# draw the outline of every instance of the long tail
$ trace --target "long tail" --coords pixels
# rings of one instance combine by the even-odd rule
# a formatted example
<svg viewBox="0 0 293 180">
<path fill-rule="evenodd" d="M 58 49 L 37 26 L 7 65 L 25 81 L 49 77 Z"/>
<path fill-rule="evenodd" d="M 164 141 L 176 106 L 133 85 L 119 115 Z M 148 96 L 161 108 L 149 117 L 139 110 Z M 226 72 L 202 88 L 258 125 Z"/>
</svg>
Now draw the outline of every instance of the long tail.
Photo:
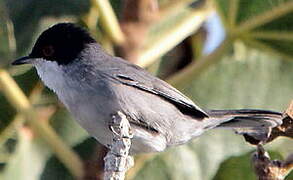
<svg viewBox="0 0 293 180">
<path fill-rule="evenodd" d="M 246 137 L 251 137 L 256 140 L 261 141 L 266 140 L 270 134 L 272 128 L 278 126 L 282 124 L 282 113 L 271 111 L 264 110 L 246 109 L 241 109 L 239 110 L 211 110 L 207 113 L 211 116 L 210 117 L 221 120 L 221 123 L 216 128 L 230 128 L 236 131 L 236 133 L 244 135 Z"/>
</svg>

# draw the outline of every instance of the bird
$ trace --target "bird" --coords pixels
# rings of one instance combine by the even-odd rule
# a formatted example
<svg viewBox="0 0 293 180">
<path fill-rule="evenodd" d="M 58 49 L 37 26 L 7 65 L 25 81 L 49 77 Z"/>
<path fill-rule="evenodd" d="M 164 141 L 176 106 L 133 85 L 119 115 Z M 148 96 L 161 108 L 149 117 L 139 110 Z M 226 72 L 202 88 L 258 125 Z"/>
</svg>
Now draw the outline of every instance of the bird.
<svg viewBox="0 0 293 180">
<path fill-rule="evenodd" d="M 184 144 L 211 129 L 218 128 L 226 128 L 260 141 L 268 136 L 272 128 L 282 124 L 282 113 L 266 110 L 251 109 L 213 110 L 201 108 L 181 92 L 162 80 L 152 75 L 142 68 L 119 57 L 115 57 L 107 53 L 102 48 L 86 29 L 69 22 L 62 22 L 52 26 L 40 34 L 29 54 L 14 61 L 12 65 L 30 64 L 35 67 L 40 78 L 47 87 L 57 94 L 59 99 L 78 123 L 92 136 L 99 142 L 107 147 L 113 141 L 113 135 L 109 127 L 112 115 L 121 111 L 129 121 L 133 135 L 130 151 L 133 154 L 165 151 L 168 147 Z"/>
</svg>

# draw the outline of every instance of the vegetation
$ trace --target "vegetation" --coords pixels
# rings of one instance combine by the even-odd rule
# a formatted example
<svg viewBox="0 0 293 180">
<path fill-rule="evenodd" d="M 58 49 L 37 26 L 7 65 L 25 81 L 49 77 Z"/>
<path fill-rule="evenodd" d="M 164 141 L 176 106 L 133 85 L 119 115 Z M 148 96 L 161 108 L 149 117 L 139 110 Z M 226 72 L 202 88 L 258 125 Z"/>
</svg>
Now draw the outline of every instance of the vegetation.
<svg viewBox="0 0 293 180">
<path fill-rule="evenodd" d="M 93 0 L 88 1 L 80 0 L 44 0 L 16 1 L 2 0 L 0 6 L 0 178 L 9 180 L 60 179 L 72 179 L 82 177 L 97 177 L 102 171 L 102 165 L 105 149 L 86 133 L 71 117 L 53 93 L 43 86 L 35 72 L 30 66 L 13 68 L 10 64 L 14 58 L 28 53 L 37 36 L 49 26 L 58 22 L 69 21 L 77 23 L 89 29 L 92 34 L 108 52 L 121 56 L 141 66 L 175 86 L 204 108 L 222 109 L 249 108 L 259 108 L 284 111 L 293 97 L 292 91 L 293 87 L 292 75 L 293 61 L 293 0 L 260 0 L 256 1 L 244 0 L 134 0 L 119 1 Z M 128 172 L 128 179 L 252 179 L 256 179 L 250 164 L 250 155 L 255 148 L 244 141 L 243 137 L 226 130 L 213 130 L 186 145 L 170 149 L 163 153 L 152 155 L 140 155 L 136 157 L 135 167 Z M 226 34 L 220 45 L 210 53 L 202 53 L 211 28 L 203 26 L 215 12 L 219 15 Z M 266 146 L 275 157 L 283 159 L 293 152 L 293 143 L 287 138 L 278 138 Z M 292 172 L 286 179 L 293 178 Z"/>
</svg>

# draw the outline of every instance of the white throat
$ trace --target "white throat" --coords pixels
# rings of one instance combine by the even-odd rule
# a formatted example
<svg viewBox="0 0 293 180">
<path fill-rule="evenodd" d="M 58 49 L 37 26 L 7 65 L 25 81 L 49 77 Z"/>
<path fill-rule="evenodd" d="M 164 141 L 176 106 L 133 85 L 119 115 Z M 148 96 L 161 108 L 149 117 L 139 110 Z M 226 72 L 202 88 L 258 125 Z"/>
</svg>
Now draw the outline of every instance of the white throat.
<svg viewBox="0 0 293 180">
<path fill-rule="evenodd" d="M 54 61 L 49 61 L 42 59 L 37 59 L 33 61 L 33 65 L 36 67 L 37 71 L 38 74 L 46 86 L 53 90 L 54 92 L 58 94 L 58 91 L 62 90 L 64 87 L 64 82 L 65 82 L 63 78 L 64 76 L 64 69 L 63 71 L 64 66 L 56 64 L 58 63 Z"/>
</svg>

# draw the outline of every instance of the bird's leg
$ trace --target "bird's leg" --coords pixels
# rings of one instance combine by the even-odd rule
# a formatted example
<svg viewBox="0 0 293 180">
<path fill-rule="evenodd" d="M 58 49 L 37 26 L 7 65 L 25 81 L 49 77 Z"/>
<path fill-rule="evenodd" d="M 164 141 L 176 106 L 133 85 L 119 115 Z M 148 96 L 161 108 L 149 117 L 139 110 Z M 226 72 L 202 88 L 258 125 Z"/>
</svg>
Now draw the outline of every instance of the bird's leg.
<svg viewBox="0 0 293 180">
<path fill-rule="evenodd" d="M 129 122 L 124 114 L 119 111 L 117 113 L 112 115 L 111 120 L 112 120 L 109 124 L 110 130 L 112 131 L 113 135 L 113 141 L 109 148 L 110 149 L 104 159 L 105 163 L 104 174 L 104 179 L 107 180 L 123 180 L 125 176 L 126 171 L 131 168 L 134 164 L 133 157 L 129 156 L 129 152 L 131 144 L 131 139 L 133 136 Z"/>
</svg>

